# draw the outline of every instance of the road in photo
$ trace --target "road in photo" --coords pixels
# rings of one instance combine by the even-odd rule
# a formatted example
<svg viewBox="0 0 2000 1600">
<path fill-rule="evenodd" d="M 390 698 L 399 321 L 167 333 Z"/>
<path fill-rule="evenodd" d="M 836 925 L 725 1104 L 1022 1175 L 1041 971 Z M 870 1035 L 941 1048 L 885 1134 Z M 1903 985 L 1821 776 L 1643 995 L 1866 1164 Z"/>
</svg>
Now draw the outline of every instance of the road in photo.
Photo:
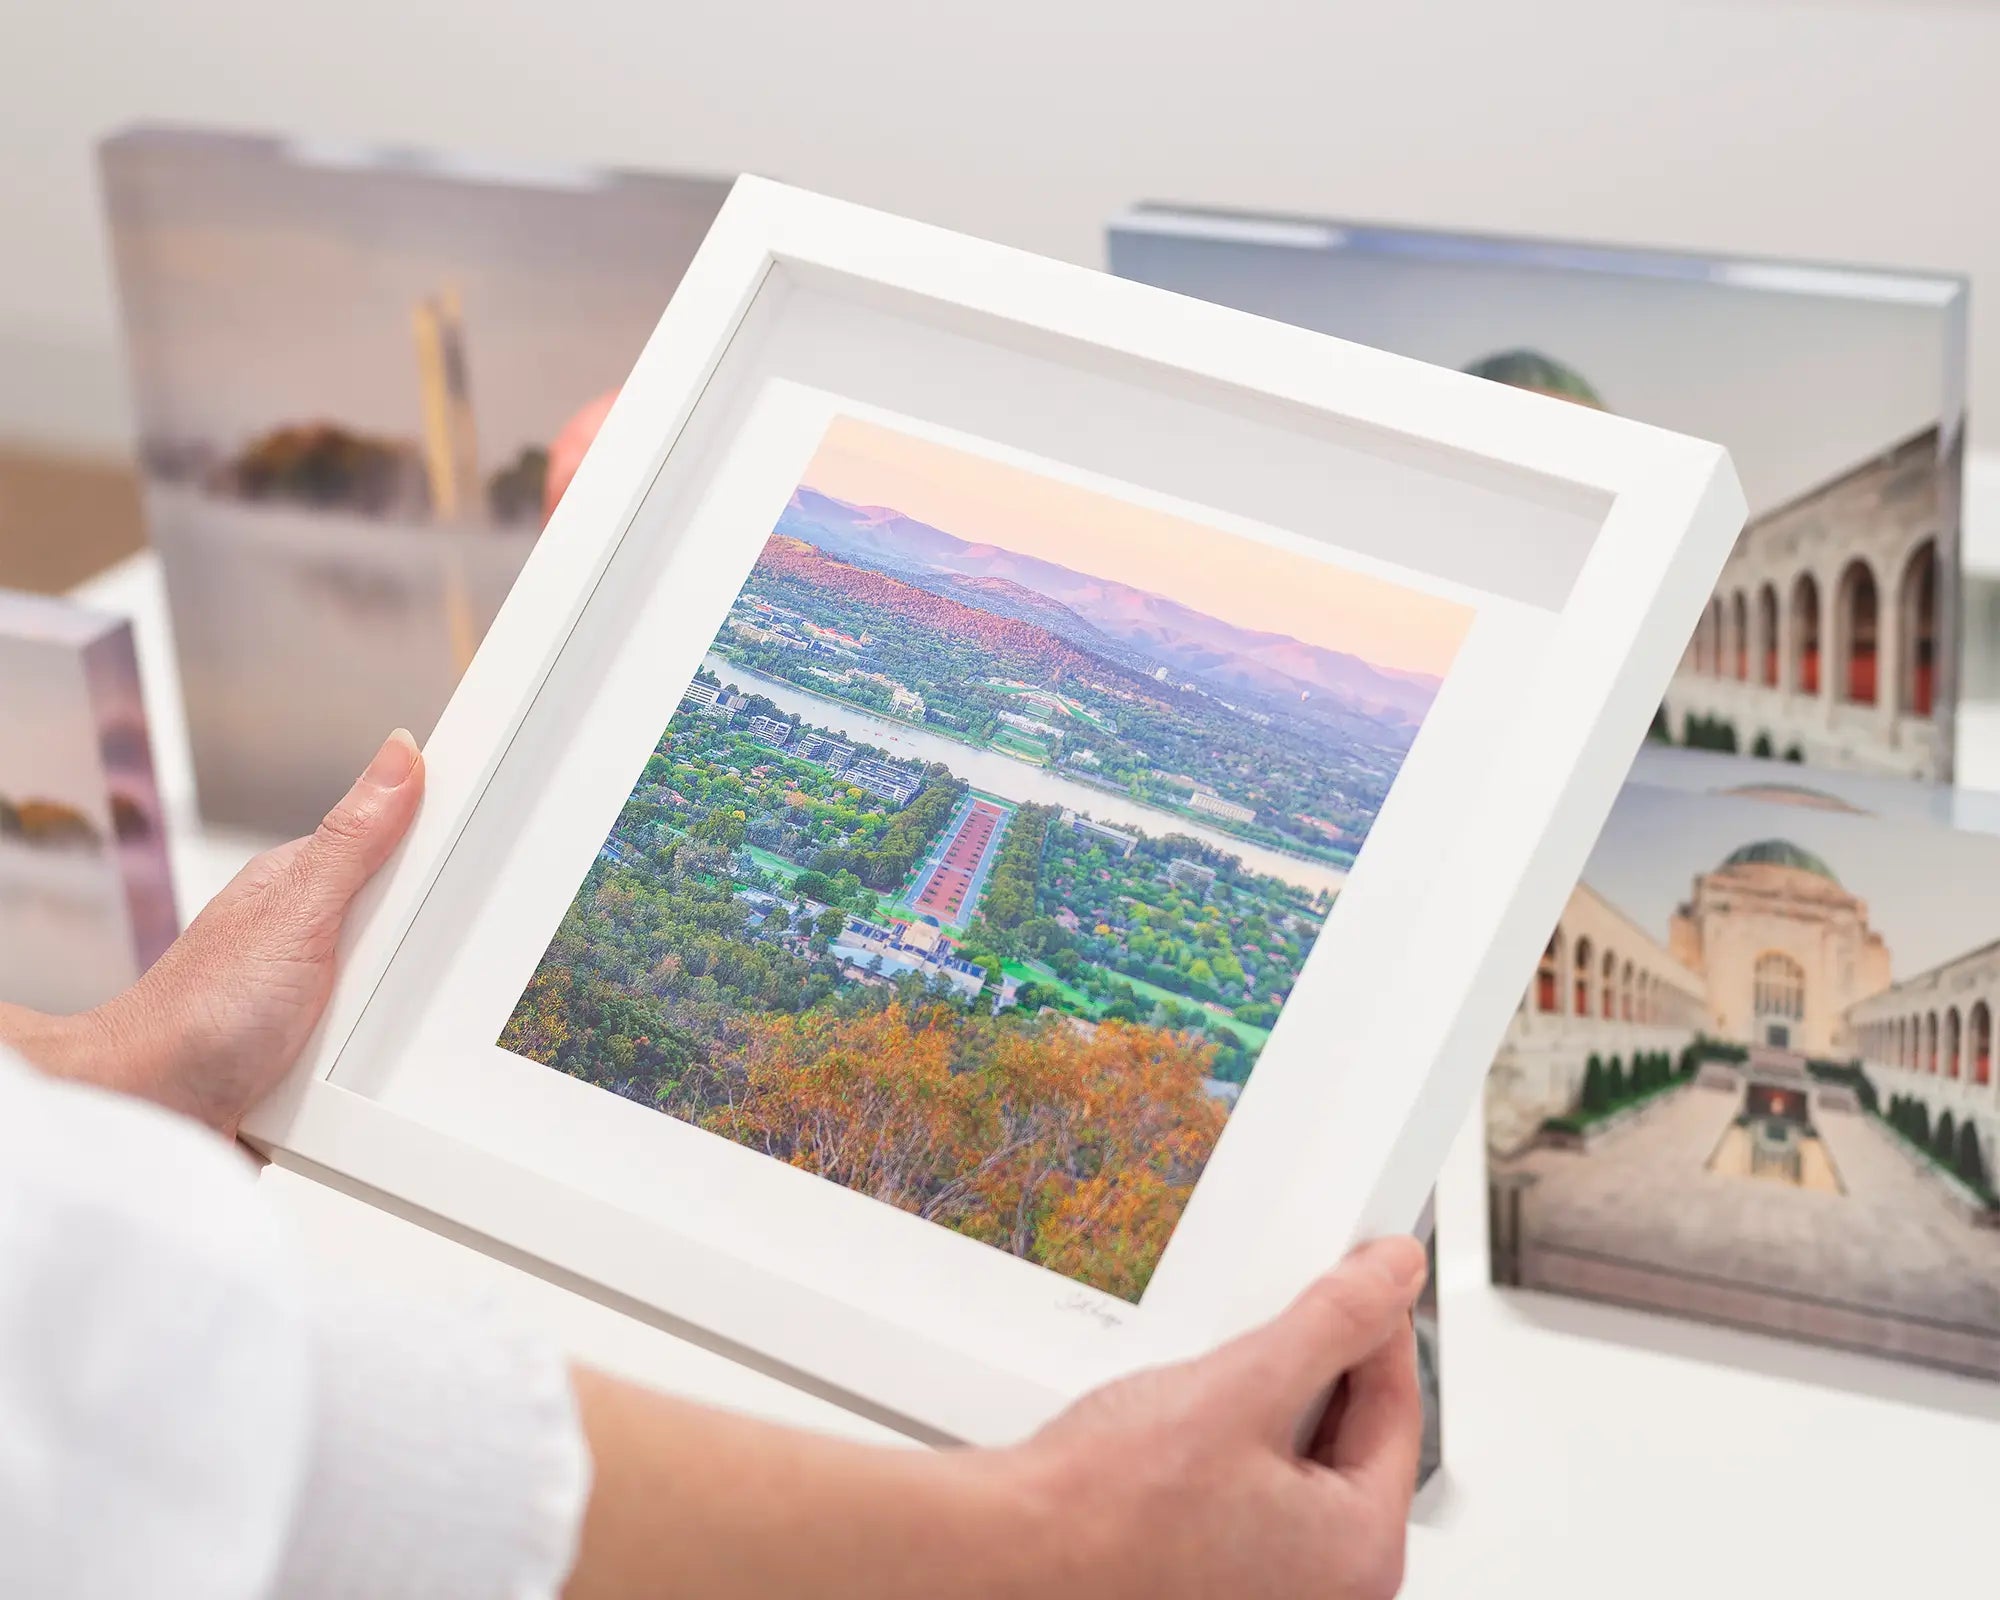
<svg viewBox="0 0 2000 1600">
<path fill-rule="evenodd" d="M 956 927 L 971 921 L 1012 808 L 979 797 L 965 802 L 947 829 L 940 850 L 920 870 L 906 903 L 913 912 L 934 917 L 944 925 Z"/>
</svg>

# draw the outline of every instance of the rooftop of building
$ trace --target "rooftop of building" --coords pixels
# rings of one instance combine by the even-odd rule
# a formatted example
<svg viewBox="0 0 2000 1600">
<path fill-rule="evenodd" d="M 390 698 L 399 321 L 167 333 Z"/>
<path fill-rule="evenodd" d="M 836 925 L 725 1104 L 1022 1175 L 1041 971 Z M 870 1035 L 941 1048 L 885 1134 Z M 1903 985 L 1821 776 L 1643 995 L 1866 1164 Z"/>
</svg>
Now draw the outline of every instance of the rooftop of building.
<svg viewBox="0 0 2000 1600">
<path fill-rule="evenodd" d="M 1766 839 L 1743 845 L 1731 852 L 1722 864 L 1723 868 L 1758 865 L 1778 866 L 1819 876 L 1838 886 L 1839 878 L 1821 858 L 1790 841 L 1782 839 Z"/>
<path fill-rule="evenodd" d="M 1465 368 L 1468 373 L 1517 388 L 1570 400 L 1600 410 L 1608 409 L 1594 387 L 1577 372 L 1563 363 L 1536 350 L 1523 348 L 1496 353 Z"/>
</svg>

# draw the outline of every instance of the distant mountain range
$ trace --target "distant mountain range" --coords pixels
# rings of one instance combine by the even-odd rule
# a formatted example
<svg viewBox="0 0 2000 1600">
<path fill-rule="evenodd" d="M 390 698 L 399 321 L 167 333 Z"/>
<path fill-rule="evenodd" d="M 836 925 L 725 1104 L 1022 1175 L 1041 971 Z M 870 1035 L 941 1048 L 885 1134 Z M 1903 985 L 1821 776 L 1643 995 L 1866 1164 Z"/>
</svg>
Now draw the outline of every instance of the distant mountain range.
<svg viewBox="0 0 2000 1600">
<path fill-rule="evenodd" d="M 1307 695 L 1328 697 L 1348 710 L 1403 724 L 1419 723 L 1437 693 L 1439 679 L 1377 667 L 1361 658 L 1270 632 L 1241 628 L 1139 588 L 1085 574 L 1035 557 L 959 538 L 887 507 L 859 506 L 801 486 L 780 518 L 775 532 L 805 541 L 834 557 L 888 572 L 966 605 L 1034 623 L 1075 645 L 1146 672 L 1157 664 L 1224 697 L 1268 697 L 1294 703 Z"/>
<path fill-rule="evenodd" d="M 849 560 L 779 530 L 768 537 L 755 571 L 908 618 L 923 628 L 957 639 L 977 641 L 982 648 L 1020 670 L 1039 672 L 1054 678 L 1103 672 L 1102 660 L 1094 654 L 1082 654 L 1070 640 L 1044 625 L 1043 619 L 1017 615 L 983 601 L 975 605 L 901 575 L 880 571 L 874 563 Z M 1159 686 L 1134 673 L 1134 688 L 1158 690 Z"/>
</svg>

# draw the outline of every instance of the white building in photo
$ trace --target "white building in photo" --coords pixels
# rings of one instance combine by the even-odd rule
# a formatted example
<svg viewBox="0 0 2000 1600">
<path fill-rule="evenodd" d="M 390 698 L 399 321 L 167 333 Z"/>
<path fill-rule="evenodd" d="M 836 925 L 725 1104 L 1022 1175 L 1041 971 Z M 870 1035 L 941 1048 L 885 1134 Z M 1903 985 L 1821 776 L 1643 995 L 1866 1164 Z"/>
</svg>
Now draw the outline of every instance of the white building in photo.
<svg viewBox="0 0 2000 1600">
<path fill-rule="evenodd" d="M 1225 799 L 1204 788 L 1196 786 L 1187 803 L 1190 809 L 1203 814 L 1238 823 L 1249 823 L 1255 821 L 1256 813 L 1254 808 Z"/>
<path fill-rule="evenodd" d="M 1660 1050 L 1675 1056 L 1708 1024 L 1707 981 L 1586 884 L 1579 884 L 1571 895 L 1494 1063 L 1487 1090 L 1488 1145 L 1505 1154 L 1531 1141 L 1544 1119 L 1573 1109 L 1591 1056 L 1629 1060 L 1633 1054 Z"/>
<path fill-rule="evenodd" d="M 1863 1062 L 1884 1098 L 1905 1093 L 1924 1101 L 1933 1122 L 1948 1109 L 1957 1125 L 1974 1122 L 1989 1174 L 2000 1161 L 2000 1095 L 1993 1071 L 1994 1018 L 2000 1010 L 2000 941 L 1965 954 L 1889 988 L 1850 1008 L 1847 1017 Z"/>
<path fill-rule="evenodd" d="M 1689 899 L 1676 910 L 1669 929 L 1669 947 L 1684 965 L 1705 975 L 1708 1028 L 1723 1039 L 1809 1057 L 1846 1059 L 1855 1049 L 1848 1009 L 1859 999 L 1889 987 L 1892 959 L 1881 935 L 1871 926 L 1866 903 L 1844 887 L 1824 859 L 1786 839 L 1773 838 L 1746 843 L 1695 881 Z"/>
<path fill-rule="evenodd" d="M 1952 772 L 1952 708 L 1957 693 L 1953 619 L 1960 465 L 1957 439 L 1941 452 L 1939 431 L 1933 427 L 1746 525 L 1664 702 L 1673 741 L 1685 741 L 1690 717 L 1726 724 L 1741 752 L 1794 757 L 1810 765 L 1945 781 Z"/>
<path fill-rule="evenodd" d="M 1060 819 L 1063 826 L 1117 852 L 1120 857 L 1129 857 L 1138 842 L 1139 835 L 1131 831 L 1100 823 L 1069 809 L 1064 809 Z"/>
<path fill-rule="evenodd" d="M 1498 1055 L 1488 1089 L 1488 1143 L 1497 1154 L 1515 1154 L 1531 1141 L 1544 1118 L 1574 1110 L 1589 1057 L 1630 1059 L 1636 1051 L 1678 1052 L 1698 1035 L 1798 1058 L 1846 1059 L 1859 1052 L 1856 1009 L 1890 989 L 1891 957 L 1862 900 L 1843 887 L 1823 859 L 1789 841 L 1770 837 L 1744 844 L 1694 879 L 1687 898 L 1673 911 L 1664 945 L 1583 883 L 1574 891 Z"/>
</svg>

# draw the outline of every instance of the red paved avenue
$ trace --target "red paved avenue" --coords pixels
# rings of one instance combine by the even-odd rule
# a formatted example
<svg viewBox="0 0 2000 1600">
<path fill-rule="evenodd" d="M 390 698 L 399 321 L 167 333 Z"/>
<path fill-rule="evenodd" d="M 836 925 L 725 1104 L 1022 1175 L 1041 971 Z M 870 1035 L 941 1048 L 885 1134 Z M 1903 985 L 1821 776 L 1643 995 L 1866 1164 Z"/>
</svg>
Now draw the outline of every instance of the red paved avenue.
<svg viewBox="0 0 2000 1600">
<path fill-rule="evenodd" d="M 913 905 L 916 912 L 929 912 L 947 926 L 961 922 L 960 910 L 985 855 L 1006 815 L 1002 809 L 987 802 L 977 800 L 952 836 L 940 864 Z"/>
</svg>

